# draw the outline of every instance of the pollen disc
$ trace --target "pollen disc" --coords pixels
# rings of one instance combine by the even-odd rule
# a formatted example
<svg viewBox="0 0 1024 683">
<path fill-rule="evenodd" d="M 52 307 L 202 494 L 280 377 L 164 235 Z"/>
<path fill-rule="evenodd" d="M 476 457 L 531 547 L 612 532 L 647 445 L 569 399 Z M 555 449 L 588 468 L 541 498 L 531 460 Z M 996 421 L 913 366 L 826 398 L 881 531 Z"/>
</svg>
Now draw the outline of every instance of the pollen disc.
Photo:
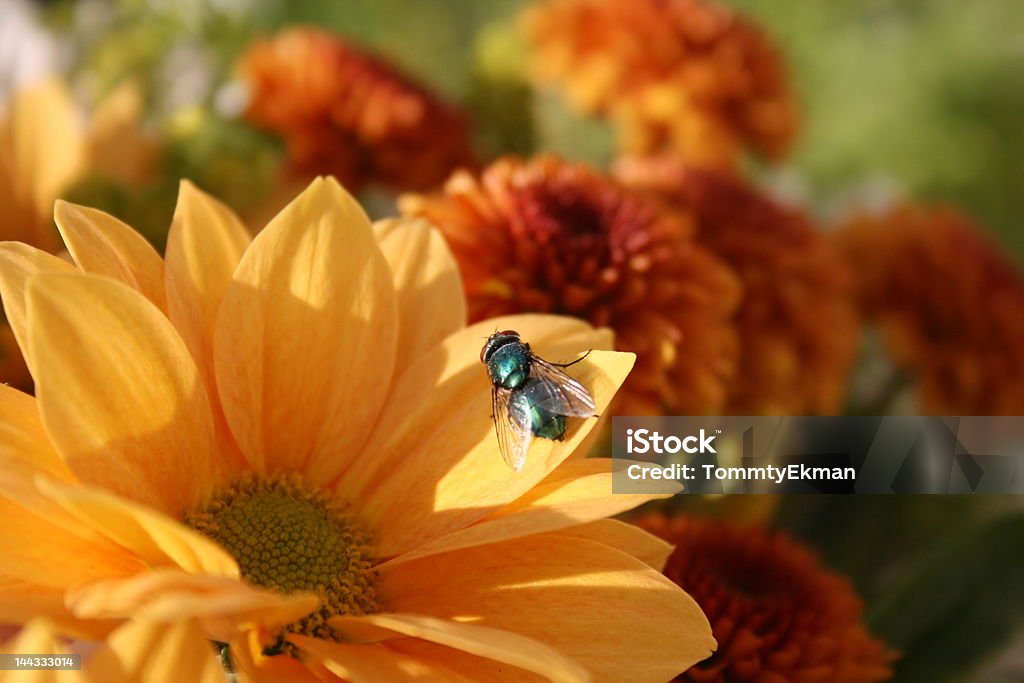
<svg viewBox="0 0 1024 683">
<path fill-rule="evenodd" d="M 250 478 L 220 489 L 203 508 L 184 517 L 188 525 L 222 545 L 238 562 L 243 579 L 254 585 L 288 594 L 308 591 L 321 597 L 321 609 L 284 628 L 279 645 L 284 645 L 283 636 L 290 632 L 337 640 L 337 635 L 326 623 L 332 616 L 367 614 L 378 610 L 375 598 L 375 576 L 369 552 L 369 540 L 365 531 L 346 514 L 343 508 L 324 495 L 312 492 L 296 477 L 278 476 L 266 479 Z"/>
</svg>

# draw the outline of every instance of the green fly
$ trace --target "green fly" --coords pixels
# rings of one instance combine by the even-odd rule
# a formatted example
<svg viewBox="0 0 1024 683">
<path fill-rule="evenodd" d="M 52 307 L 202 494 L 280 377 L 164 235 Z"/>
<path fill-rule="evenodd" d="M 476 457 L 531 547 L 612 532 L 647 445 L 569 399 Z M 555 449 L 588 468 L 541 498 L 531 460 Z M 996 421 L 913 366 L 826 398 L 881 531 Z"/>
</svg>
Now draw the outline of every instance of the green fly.
<svg viewBox="0 0 1024 683">
<path fill-rule="evenodd" d="M 482 349 L 480 359 L 485 365 L 492 384 L 492 414 L 503 459 L 513 470 L 520 471 L 524 465 L 533 436 L 560 441 L 565 437 L 567 417 L 594 417 L 596 408 L 593 398 L 585 387 L 562 370 L 584 359 L 586 355 L 570 363 L 562 364 L 551 363 L 534 354 L 516 331 L 508 330 L 492 333 Z"/>
</svg>

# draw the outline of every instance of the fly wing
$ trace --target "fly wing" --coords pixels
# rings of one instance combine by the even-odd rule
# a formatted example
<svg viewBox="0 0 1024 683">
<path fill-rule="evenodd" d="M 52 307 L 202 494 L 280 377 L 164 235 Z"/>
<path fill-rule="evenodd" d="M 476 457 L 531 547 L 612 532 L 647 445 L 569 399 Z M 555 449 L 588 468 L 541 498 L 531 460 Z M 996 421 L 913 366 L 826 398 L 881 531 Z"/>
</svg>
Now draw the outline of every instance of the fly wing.
<svg viewBox="0 0 1024 683">
<path fill-rule="evenodd" d="M 512 394 L 511 390 L 492 386 L 492 415 L 496 430 L 501 455 L 506 464 L 516 471 L 520 471 L 524 466 L 531 441 L 533 436 L 528 421 L 517 420 L 510 411 L 510 406 Z"/>
<path fill-rule="evenodd" d="M 561 368 L 535 356 L 532 358 L 531 377 L 544 381 L 550 386 L 553 395 L 558 397 L 560 405 L 549 405 L 547 401 L 542 401 L 541 406 L 550 412 L 575 417 L 594 417 L 596 412 L 596 406 L 593 398 L 589 392 L 584 386 L 564 372 Z"/>
</svg>

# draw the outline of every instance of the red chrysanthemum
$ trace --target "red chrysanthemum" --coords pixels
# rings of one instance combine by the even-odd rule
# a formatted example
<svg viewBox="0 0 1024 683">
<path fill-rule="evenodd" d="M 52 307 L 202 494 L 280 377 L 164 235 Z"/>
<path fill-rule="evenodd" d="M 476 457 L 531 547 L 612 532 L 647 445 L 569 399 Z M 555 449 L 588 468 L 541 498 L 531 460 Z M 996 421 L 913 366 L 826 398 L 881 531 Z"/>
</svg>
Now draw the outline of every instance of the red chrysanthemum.
<svg viewBox="0 0 1024 683">
<path fill-rule="evenodd" d="M 588 167 L 545 156 L 526 161 L 510 158 L 499 160 L 478 175 L 457 173 L 439 194 L 402 197 L 402 212 L 425 217 L 442 229 L 461 268 L 472 321 L 518 312 L 555 312 L 579 317 L 615 330 L 617 348 L 637 352 L 638 362 L 626 385 L 620 411 L 626 414 L 660 414 L 667 409 L 679 413 L 714 414 L 723 409 L 727 384 L 735 370 L 736 340 L 730 319 L 738 298 L 738 283 L 728 267 L 692 241 L 693 222 L 688 215 L 666 210 Z"/>
<path fill-rule="evenodd" d="M 737 528 L 727 522 L 703 520 L 652 513 L 637 519 L 636 524 L 676 546 L 666 565 L 664 574 L 692 595 L 710 620 L 719 650 L 675 679 L 695 683 L 796 683 L 804 681 L 826 681 L 830 683 L 872 683 L 890 679 L 894 653 L 880 640 L 873 638 L 862 623 L 863 605 L 848 579 L 824 568 L 812 552 L 783 534 L 754 527 Z"/>
<path fill-rule="evenodd" d="M 877 325 L 896 364 L 916 380 L 923 409 L 934 414 L 971 415 L 1019 415 L 1024 413 L 1024 275 L 988 241 L 983 232 L 972 220 L 952 208 L 903 205 L 881 213 L 856 215 L 848 220 L 838 239 L 856 269 L 859 299 L 865 317 Z"/>
<path fill-rule="evenodd" d="M 847 389 L 848 375 L 858 347 L 859 324 L 855 308 L 850 274 L 837 248 L 801 213 L 786 208 L 731 175 L 691 168 L 669 159 L 625 159 L 616 164 L 617 175 L 629 184 L 694 217 L 697 228 L 697 241 L 730 265 L 739 274 L 745 289 L 736 322 L 741 344 L 740 364 L 728 403 L 728 412 L 740 415 L 831 414 L 839 411 Z"/>
<path fill-rule="evenodd" d="M 245 116 L 251 123 L 283 137 L 288 147 L 290 171 L 302 177 L 331 173 L 350 189 L 374 182 L 405 191 L 427 189 L 439 184 L 456 168 L 473 163 L 466 121 L 460 112 L 448 105 L 382 60 L 331 34 L 311 27 L 288 28 L 269 40 L 252 44 L 240 61 L 239 71 L 251 94 Z"/>
<path fill-rule="evenodd" d="M 538 81 L 562 86 L 576 106 L 585 113 L 610 116 L 620 127 L 624 150 L 638 154 L 674 150 L 693 164 L 731 166 L 740 147 L 748 146 L 768 158 L 779 158 L 788 151 L 799 125 L 798 109 L 790 87 L 788 72 L 778 50 L 759 28 L 729 8 L 706 0 L 554 0 L 535 4 L 524 16 L 524 26 L 533 48 L 533 73 Z"/>
</svg>

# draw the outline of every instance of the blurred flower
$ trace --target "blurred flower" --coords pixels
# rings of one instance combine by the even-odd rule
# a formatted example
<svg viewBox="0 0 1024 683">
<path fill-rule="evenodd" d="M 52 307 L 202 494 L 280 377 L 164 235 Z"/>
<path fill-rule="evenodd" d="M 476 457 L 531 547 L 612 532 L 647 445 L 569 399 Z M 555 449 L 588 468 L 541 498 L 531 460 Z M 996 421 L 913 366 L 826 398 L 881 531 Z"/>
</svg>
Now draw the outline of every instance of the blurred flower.
<svg viewBox="0 0 1024 683">
<path fill-rule="evenodd" d="M 513 158 L 500 159 L 478 175 L 457 173 L 439 194 L 401 197 L 400 208 L 406 214 L 425 217 L 442 229 L 460 266 L 472 321 L 518 312 L 553 312 L 584 318 L 596 326 L 613 328 L 619 348 L 637 353 L 637 366 L 625 387 L 616 411 L 622 414 L 661 414 L 666 410 L 692 414 L 714 414 L 724 406 L 725 388 L 735 369 L 736 341 L 730 319 L 738 299 L 738 283 L 727 267 L 692 241 L 692 216 L 664 210 L 586 166 L 567 163 L 548 155 L 526 161 Z"/>
<path fill-rule="evenodd" d="M 810 551 L 785 535 L 756 527 L 738 528 L 726 522 L 651 513 L 635 521 L 638 525 L 676 546 L 664 569 L 666 576 L 693 595 L 710 619 L 719 648 L 714 655 L 675 679 L 697 683 L 724 683 L 728 681 L 828 681 L 832 683 L 871 683 L 890 679 L 894 654 L 883 642 L 872 637 L 861 622 L 863 607 L 849 580 L 826 569 Z"/>
<path fill-rule="evenodd" d="M 890 355 L 898 366 L 916 379 L 922 407 L 930 413 L 942 415 L 1024 415 L 1024 275 L 985 237 L 983 230 L 967 217 L 952 208 L 903 205 L 882 212 L 858 214 L 848 219 L 838 241 L 856 267 L 859 301 L 865 317 L 880 328 Z"/>
<path fill-rule="evenodd" d="M 728 264 L 738 273 L 745 289 L 736 321 L 741 346 L 739 367 L 728 404 L 729 413 L 741 415 L 779 415 L 830 414 L 840 411 L 846 388 L 849 371 L 857 350 L 859 326 L 854 304 L 851 277 L 838 251 L 803 214 L 783 207 L 742 182 L 724 174 L 687 167 L 673 160 L 628 158 L 617 163 L 616 173 L 624 182 L 696 217 L 697 241 Z"/>
<path fill-rule="evenodd" d="M 727 7 L 704 0 L 554 0 L 535 4 L 524 15 L 524 26 L 534 48 L 534 73 L 537 81 L 564 86 L 572 103 L 584 113 L 610 116 L 621 130 L 623 150 L 637 154 L 673 150 L 692 163 L 731 167 L 740 146 L 749 146 L 765 157 L 778 158 L 786 153 L 796 133 L 799 119 L 786 68 L 776 48 L 756 27 Z"/>
<path fill-rule="evenodd" d="M 288 145 L 290 172 L 304 178 L 320 173 L 334 174 L 348 187 L 358 188 L 369 183 L 380 183 L 397 189 L 422 190 L 438 185 L 456 168 L 473 163 L 467 126 L 462 114 L 382 60 L 322 30 L 302 27 L 284 30 L 268 41 L 254 43 L 239 61 L 240 77 L 249 89 L 250 100 L 244 115 L 250 122 L 281 137 Z"/>
<path fill-rule="evenodd" d="M 523 669 L 561 680 L 664 680 L 709 655 L 714 645 L 707 622 L 693 601 L 652 567 L 667 555 L 663 542 L 606 518 L 661 495 L 612 495 L 610 461 L 578 457 L 597 421 L 579 420 L 562 442 L 536 439 L 525 469 L 514 477 L 500 457 L 491 419 L 489 386 L 478 359 L 483 340 L 494 326 L 518 329 L 549 358 L 611 345 L 610 335 L 568 318 L 519 315 L 464 328 L 465 304 L 456 266 L 440 235 L 422 221 L 394 220 L 371 225 L 362 210 L 333 179 L 318 179 L 252 240 L 228 208 L 184 183 L 164 260 L 128 226 L 101 212 L 61 202 L 55 216 L 77 267 L 16 242 L 0 245 L 0 292 L 36 380 L 37 399 L 0 385 L 0 513 L 6 521 L 0 528 L 0 605 L 4 615 L 43 616 L 101 634 L 129 618 L 173 625 L 197 619 L 207 639 L 228 645 L 227 654 L 241 681 L 310 680 L 307 666 L 330 679 L 389 681 L 412 671 L 435 680 L 519 680 Z M 603 413 L 633 363 L 632 355 L 597 350 L 575 367 Z M 198 666 L 212 650 L 172 658 Z"/>
<path fill-rule="evenodd" d="M 89 173 L 116 178 L 126 182 L 142 179 L 151 166 L 154 152 L 148 140 L 139 131 L 140 104 L 137 91 L 126 85 L 101 102 L 87 128 L 81 124 L 71 94 L 59 80 L 46 80 L 16 92 L 7 111 L 0 115 L 0 240 L 17 240 L 50 252 L 56 252 L 61 245 L 52 221 L 52 203 Z M 10 332 L 0 330 L 0 382 L 20 387 L 28 386 L 30 379 L 17 347 L 10 343 Z"/>
</svg>

